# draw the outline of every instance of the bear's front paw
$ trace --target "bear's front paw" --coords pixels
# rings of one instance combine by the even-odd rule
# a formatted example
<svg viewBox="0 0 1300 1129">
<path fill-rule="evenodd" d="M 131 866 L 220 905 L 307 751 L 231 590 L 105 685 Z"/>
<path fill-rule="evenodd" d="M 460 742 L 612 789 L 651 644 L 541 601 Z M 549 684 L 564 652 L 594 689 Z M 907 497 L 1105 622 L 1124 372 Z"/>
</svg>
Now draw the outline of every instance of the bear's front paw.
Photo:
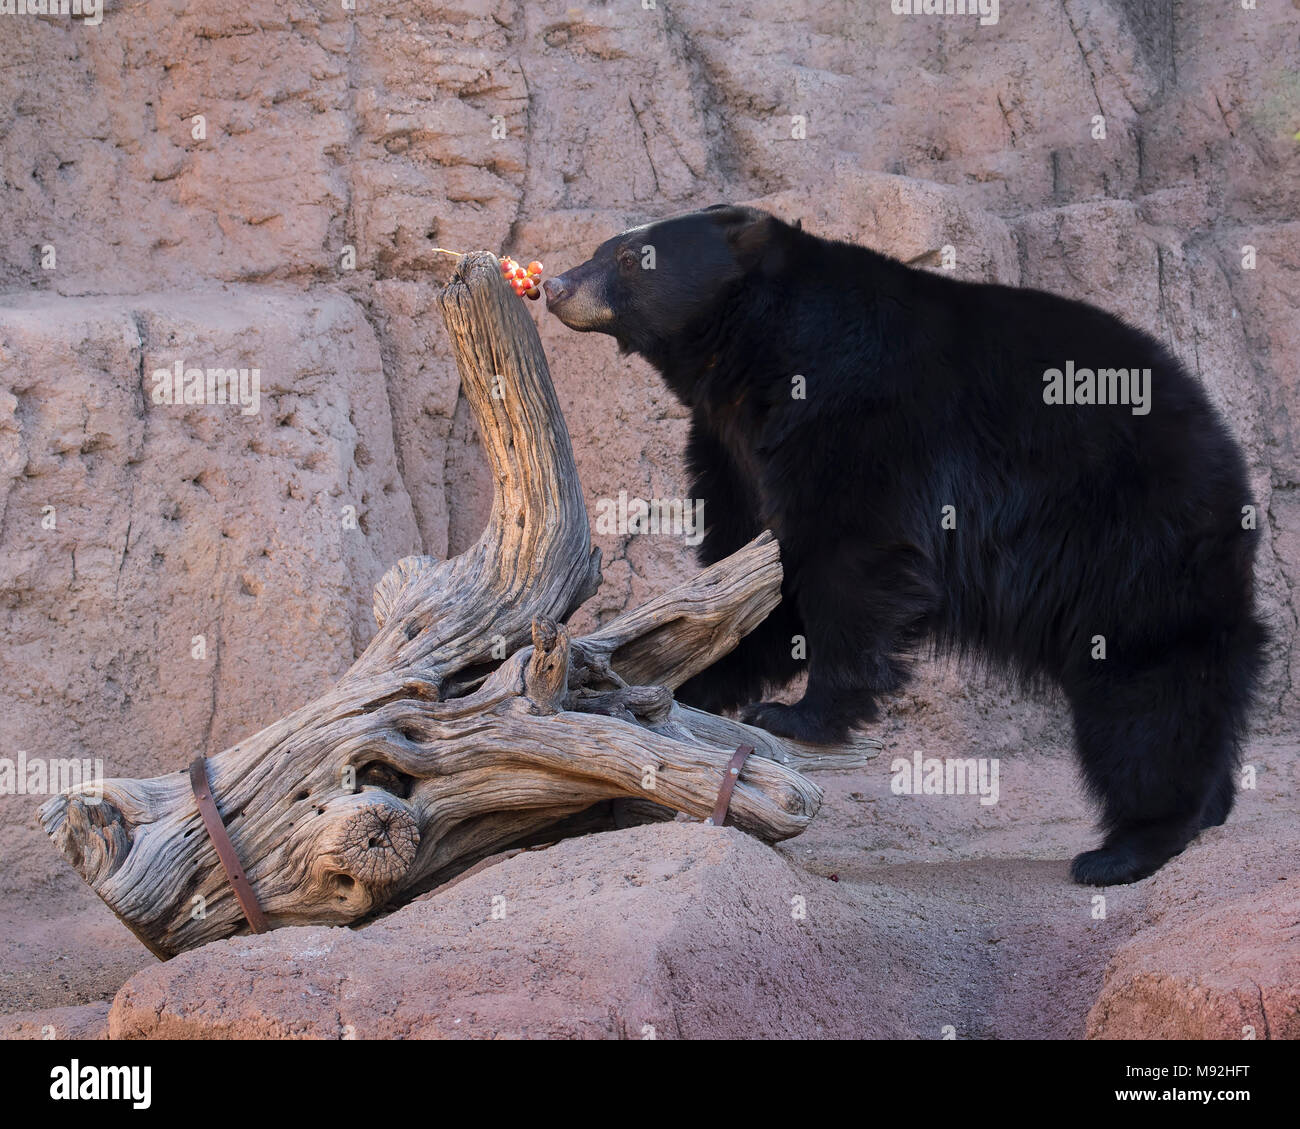
<svg viewBox="0 0 1300 1129">
<path fill-rule="evenodd" d="M 836 744 L 842 742 L 847 735 L 847 726 L 817 715 L 800 705 L 790 705 L 774 702 L 756 702 L 741 708 L 740 718 L 743 722 L 762 728 L 777 736 L 815 744 Z"/>
<path fill-rule="evenodd" d="M 708 668 L 680 685 L 674 695 L 678 703 L 715 714 L 723 714 L 736 709 L 758 691 L 760 687 L 739 685 L 736 679 L 723 676 L 714 668 Z"/>
</svg>

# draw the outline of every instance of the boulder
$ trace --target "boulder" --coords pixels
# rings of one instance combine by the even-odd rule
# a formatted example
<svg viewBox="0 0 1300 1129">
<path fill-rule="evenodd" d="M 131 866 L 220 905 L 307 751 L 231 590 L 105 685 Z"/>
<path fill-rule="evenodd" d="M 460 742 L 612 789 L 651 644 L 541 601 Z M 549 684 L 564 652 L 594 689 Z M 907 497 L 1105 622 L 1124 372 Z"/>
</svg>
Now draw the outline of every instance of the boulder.
<svg viewBox="0 0 1300 1129">
<path fill-rule="evenodd" d="M 113 1038 L 546 1038 L 823 1037 L 884 1034 L 897 1028 L 879 1017 L 898 1011 L 899 984 L 888 975 L 885 954 L 870 947 L 870 929 L 834 884 L 796 869 L 772 850 L 736 830 L 673 822 L 590 836 L 514 856 L 416 901 L 365 929 L 306 927 L 220 941 L 139 973 L 119 991 L 109 1019 Z"/>
</svg>

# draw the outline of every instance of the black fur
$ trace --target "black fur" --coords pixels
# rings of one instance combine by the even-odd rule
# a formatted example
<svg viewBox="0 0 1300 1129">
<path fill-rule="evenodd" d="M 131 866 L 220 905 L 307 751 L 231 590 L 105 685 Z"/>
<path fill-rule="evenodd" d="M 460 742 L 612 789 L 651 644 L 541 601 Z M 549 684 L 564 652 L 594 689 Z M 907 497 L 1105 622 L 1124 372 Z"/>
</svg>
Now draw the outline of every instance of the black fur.
<svg viewBox="0 0 1300 1129">
<path fill-rule="evenodd" d="M 732 653 L 682 687 L 680 697 L 714 711 L 743 706 L 742 716 L 778 734 L 819 742 L 840 740 L 850 726 L 877 717 L 877 696 L 904 686 L 918 644 L 979 658 L 1027 685 L 1049 678 L 1062 687 L 1072 710 L 1083 780 L 1103 809 L 1104 844 L 1074 859 L 1075 880 L 1103 885 L 1142 879 L 1184 848 L 1202 827 L 1223 822 L 1232 806 L 1239 744 L 1266 637 L 1253 612 L 1252 569 L 1257 534 L 1242 525 L 1251 498 L 1242 454 L 1197 382 L 1152 337 L 1089 305 L 1036 291 L 961 282 L 908 267 L 861 247 L 820 239 L 752 209 L 721 206 L 633 230 L 602 245 L 593 259 L 549 284 L 548 305 L 573 328 L 605 332 L 650 361 L 693 415 L 688 453 L 695 497 L 706 499 L 701 561 L 714 563 L 769 527 L 779 538 L 786 580 L 779 609 Z M 1151 368 L 1150 413 L 1136 416 L 1130 406 L 1045 404 L 1044 373 L 1068 361 L 1080 367 Z M 795 634 L 807 638 L 809 686 L 797 705 L 753 701 L 802 669 L 790 655 Z M 791 397 L 795 374 L 806 379 L 806 399 Z M 955 506 L 956 529 L 941 525 L 944 506 Z M 1105 659 L 1093 658 L 1095 636 L 1105 636 Z M 654 246 L 655 269 L 644 269 L 645 246 Z"/>
</svg>

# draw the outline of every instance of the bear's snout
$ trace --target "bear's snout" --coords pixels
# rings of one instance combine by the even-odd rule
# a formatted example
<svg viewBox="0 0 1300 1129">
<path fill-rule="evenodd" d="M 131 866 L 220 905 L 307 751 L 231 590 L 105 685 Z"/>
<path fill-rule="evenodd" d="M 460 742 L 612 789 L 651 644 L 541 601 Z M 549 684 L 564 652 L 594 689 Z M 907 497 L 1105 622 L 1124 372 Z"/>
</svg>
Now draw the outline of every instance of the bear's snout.
<svg viewBox="0 0 1300 1129">
<path fill-rule="evenodd" d="M 593 264 L 589 263 L 545 281 L 542 288 L 546 298 L 548 312 L 556 316 L 569 328 L 580 331 L 610 332 L 613 321 L 613 313 L 604 299 L 604 288 L 599 272 L 592 269 Z"/>
<path fill-rule="evenodd" d="M 545 280 L 542 287 L 546 300 L 548 309 L 552 309 L 554 305 L 563 301 L 570 295 L 571 291 L 565 275 Z"/>
</svg>

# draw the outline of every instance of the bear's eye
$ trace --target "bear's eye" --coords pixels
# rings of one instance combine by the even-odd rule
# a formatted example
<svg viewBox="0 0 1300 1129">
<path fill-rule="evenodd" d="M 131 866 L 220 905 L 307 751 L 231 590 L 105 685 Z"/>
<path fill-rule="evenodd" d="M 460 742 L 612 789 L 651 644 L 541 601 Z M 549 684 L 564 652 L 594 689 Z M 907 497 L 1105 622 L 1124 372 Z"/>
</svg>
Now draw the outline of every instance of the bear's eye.
<svg viewBox="0 0 1300 1129">
<path fill-rule="evenodd" d="M 624 249 L 619 254 L 617 260 L 619 267 L 625 270 L 631 270 L 636 264 L 637 258 L 634 252 L 629 249 Z"/>
</svg>

